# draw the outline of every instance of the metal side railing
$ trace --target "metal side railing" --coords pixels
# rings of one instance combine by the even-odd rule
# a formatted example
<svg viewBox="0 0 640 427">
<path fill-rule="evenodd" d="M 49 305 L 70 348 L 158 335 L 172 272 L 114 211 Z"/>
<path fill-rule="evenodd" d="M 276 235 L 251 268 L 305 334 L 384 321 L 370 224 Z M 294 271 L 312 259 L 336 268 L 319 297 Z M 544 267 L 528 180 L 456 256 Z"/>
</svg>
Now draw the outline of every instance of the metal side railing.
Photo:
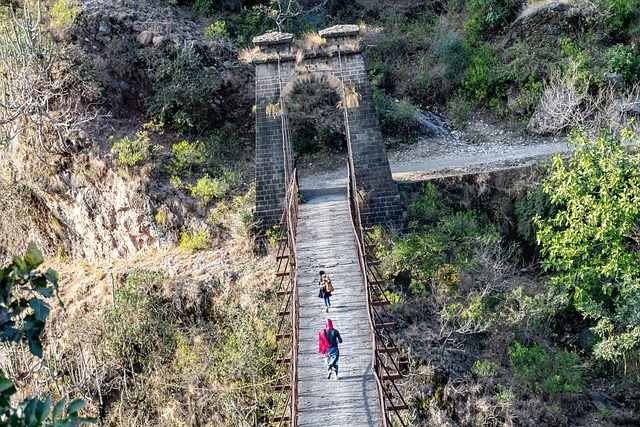
<svg viewBox="0 0 640 427">
<path fill-rule="evenodd" d="M 371 240 L 372 227 L 363 227 L 361 207 L 358 190 L 351 161 L 348 164 L 349 175 L 348 194 L 353 228 L 357 246 L 359 263 L 363 274 L 366 295 L 368 303 L 369 318 L 373 337 L 373 362 L 380 403 L 383 427 L 398 426 L 407 427 L 400 412 L 409 408 L 395 382 L 403 377 L 399 368 L 399 352 L 389 331 L 395 327 L 392 317 L 386 310 L 390 303 L 384 292 L 384 280 L 378 268 L 379 262 L 375 256 L 375 246 Z"/>
<path fill-rule="evenodd" d="M 276 376 L 274 386 L 274 410 L 272 421 L 273 425 L 297 427 L 298 377 L 297 368 L 299 335 L 298 331 L 299 319 L 299 312 L 298 291 L 296 269 L 296 247 L 295 242 L 298 213 L 298 191 L 296 170 L 294 169 L 285 201 L 285 205 L 277 234 L 278 247 L 276 255 L 277 270 L 276 275 L 277 282 L 276 295 L 282 297 L 278 313 L 280 317 L 276 338 L 277 342 L 276 361 Z"/>
</svg>

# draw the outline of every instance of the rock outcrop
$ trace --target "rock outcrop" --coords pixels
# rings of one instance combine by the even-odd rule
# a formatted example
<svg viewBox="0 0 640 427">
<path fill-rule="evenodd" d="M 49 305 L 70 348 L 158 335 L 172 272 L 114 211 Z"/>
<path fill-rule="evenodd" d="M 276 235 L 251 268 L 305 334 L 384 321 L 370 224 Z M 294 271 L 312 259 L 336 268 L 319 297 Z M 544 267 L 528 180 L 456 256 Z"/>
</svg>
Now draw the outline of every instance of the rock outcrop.
<svg viewBox="0 0 640 427">
<path fill-rule="evenodd" d="M 174 233 L 160 225 L 155 218 L 157 210 L 154 202 L 148 194 L 145 179 L 128 179 L 106 166 L 105 162 L 85 155 L 75 159 L 68 169 L 53 169 L 38 160 L 15 157 L 9 158 L 5 154 L 0 157 L 0 163 L 11 165 L 12 182 L 0 179 L 0 185 L 7 201 L 19 194 L 20 202 L 14 204 L 8 212 L 11 219 L 0 221 L 2 240 L 0 258 L 5 258 L 14 253 L 21 253 L 28 241 L 34 241 L 47 256 L 61 255 L 92 262 L 113 258 L 126 258 L 146 251 L 165 248 L 175 241 Z M 16 188 L 17 181 L 23 184 Z"/>
<path fill-rule="evenodd" d="M 556 47 L 560 37 L 571 35 L 579 25 L 581 18 L 580 12 L 571 6 L 563 2 L 551 2 L 524 13 L 511 24 L 508 33 L 503 42 L 505 48 L 509 47 L 519 41 L 527 42 L 530 46 L 543 47 Z"/>
</svg>

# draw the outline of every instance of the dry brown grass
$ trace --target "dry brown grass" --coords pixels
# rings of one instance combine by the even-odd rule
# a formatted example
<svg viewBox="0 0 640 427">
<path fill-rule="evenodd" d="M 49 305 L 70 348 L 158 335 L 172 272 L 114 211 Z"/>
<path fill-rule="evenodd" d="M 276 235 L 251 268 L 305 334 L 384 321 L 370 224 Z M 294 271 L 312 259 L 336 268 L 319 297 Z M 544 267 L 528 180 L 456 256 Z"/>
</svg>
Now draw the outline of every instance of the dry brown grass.
<svg viewBox="0 0 640 427">
<path fill-rule="evenodd" d="M 320 36 L 317 32 L 306 32 L 303 36 L 303 43 L 304 49 L 311 51 L 315 53 L 326 44 L 326 40 Z"/>
<path fill-rule="evenodd" d="M 362 97 L 356 90 L 355 86 L 351 85 L 346 85 L 344 88 L 344 99 L 346 108 L 355 108 L 359 107 Z"/>
<path fill-rule="evenodd" d="M 257 46 L 256 46 L 252 48 L 248 47 L 242 49 L 239 53 L 239 60 L 246 63 L 251 64 L 256 58 L 260 51 L 259 47 Z"/>
<path fill-rule="evenodd" d="M 294 63 L 296 66 L 296 71 L 298 71 L 298 66 L 303 62 L 305 58 L 305 54 L 304 49 L 299 49 L 296 51 L 296 55 Z M 302 70 L 307 70 L 303 68 L 302 68 Z"/>
<path fill-rule="evenodd" d="M 267 105 L 265 109 L 265 113 L 268 118 L 275 118 L 280 116 L 281 114 L 281 109 L 279 103 L 272 103 Z"/>
<path fill-rule="evenodd" d="M 575 64 L 574 69 L 563 75 L 558 72 L 552 75 L 547 84 L 539 104 L 530 121 L 529 127 L 543 134 L 561 134 L 576 125 L 585 129 L 595 136 L 602 129 L 606 129 L 615 134 L 624 128 L 630 126 L 629 121 L 637 115 L 636 111 L 640 106 L 640 86 L 637 85 L 626 90 L 622 93 L 612 85 L 601 86 L 594 94 L 588 91 L 588 82 L 580 81 L 578 71 Z M 630 129 L 634 129 L 636 125 L 632 124 Z"/>
<path fill-rule="evenodd" d="M 59 259 L 45 265 L 60 271 L 60 296 L 66 308 L 54 307 L 45 341 L 45 364 L 32 359 L 22 360 L 20 348 L 2 354 L 0 364 L 19 377 L 29 372 L 28 379 L 19 381 L 19 390 L 31 393 L 34 387 L 41 392 L 68 393 L 74 398 L 79 397 L 88 402 L 88 414 L 95 414 L 102 408 L 104 425 L 143 426 L 183 426 L 186 420 L 193 419 L 203 426 L 244 425 L 258 407 L 258 403 L 252 403 L 243 390 L 232 391 L 235 381 L 218 380 L 215 368 L 217 357 L 212 349 L 220 348 L 230 330 L 222 323 L 211 331 L 206 326 L 208 322 L 225 322 L 225 318 L 243 318 L 234 325 L 239 328 L 249 328 L 258 315 L 263 319 L 270 303 L 267 297 L 272 286 L 271 259 L 257 258 L 243 251 L 236 251 L 230 256 L 235 243 L 230 242 L 212 250 L 186 254 L 180 250 L 158 251 L 128 260 L 116 260 L 99 264 L 67 263 Z M 159 289 L 172 309 L 172 315 L 179 319 L 175 360 L 171 363 L 152 356 L 143 376 L 133 374 L 130 366 L 122 365 L 115 349 L 109 347 L 110 331 L 105 328 L 104 315 L 114 309 L 113 294 L 125 285 L 125 279 L 134 269 L 161 270 L 165 278 Z M 271 341 L 264 319 L 256 323 L 257 335 Z M 217 398 L 226 393 L 236 397 L 231 400 Z M 139 405 L 141 397 L 150 405 Z"/>
</svg>

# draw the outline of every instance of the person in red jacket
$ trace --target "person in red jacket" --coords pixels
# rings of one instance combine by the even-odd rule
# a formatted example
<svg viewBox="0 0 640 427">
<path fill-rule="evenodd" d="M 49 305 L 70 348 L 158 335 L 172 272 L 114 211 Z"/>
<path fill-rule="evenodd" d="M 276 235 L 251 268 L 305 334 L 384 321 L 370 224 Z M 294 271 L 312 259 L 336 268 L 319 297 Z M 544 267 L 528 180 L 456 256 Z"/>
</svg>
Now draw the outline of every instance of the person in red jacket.
<svg viewBox="0 0 640 427">
<path fill-rule="evenodd" d="M 342 339 L 338 330 L 333 327 L 332 319 L 327 319 L 325 328 L 320 330 L 318 334 L 319 338 L 319 353 L 324 354 L 325 356 L 325 365 L 327 369 L 327 379 L 331 378 L 332 371 L 335 372 L 335 379 L 339 380 L 338 368 L 339 352 L 338 343 L 342 343 Z"/>
</svg>

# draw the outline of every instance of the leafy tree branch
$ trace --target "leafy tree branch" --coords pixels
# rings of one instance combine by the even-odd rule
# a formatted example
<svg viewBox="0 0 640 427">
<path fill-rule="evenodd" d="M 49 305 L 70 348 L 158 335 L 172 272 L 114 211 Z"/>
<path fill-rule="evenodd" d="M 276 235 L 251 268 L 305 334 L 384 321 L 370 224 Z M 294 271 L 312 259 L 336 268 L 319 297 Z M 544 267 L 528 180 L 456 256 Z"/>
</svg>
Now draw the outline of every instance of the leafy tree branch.
<svg viewBox="0 0 640 427">
<path fill-rule="evenodd" d="M 628 356 L 640 356 L 640 328 L 638 321 L 640 317 L 640 249 L 637 238 L 640 221 L 640 159 L 636 153 L 630 153 L 623 148 L 623 141 L 637 138 L 635 134 L 623 131 L 620 138 L 603 131 L 594 142 L 583 132 L 574 132 L 569 140 L 576 146 L 574 155 L 566 161 L 560 156 L 554 157 L 552 173 L 542 188 L 558 211 L 548 218 L 537 217 L 533 219 L 538 228 L 537 237 L 544 259 L 542 264 L 544 268 L 555 273 L 552 283 L 563 287 L 571 296 L 574 306 L 586 318 L 596 323 L 593 330 L 600 339 L 595 348 L 596 357 L 606 361 L 626 363 Z"/>
<path fill-rule="evenodd" d="M 42 254 L 33 244 L 29 244 L 27 252 L 23 258 L 14 255 L 12 262 L 0 270 L 0 343 L 5 344 L 27 341 L 31 354 L 41 358 L 43 354 L 41 339 L 50 310 L 46 299 L 57 296 L 58 284 L 58 273 L 50 268 L 43 274 L 36 269 L 44 262 Z M 66 397 L 56 403 L 51 413 L 52 401 L 51 396 L 46 396 L 43 402 L 37 397 L 27 398 L 14 407 L 10 400 L 17 390 L 12 380 L 8 378 L 4 370 L 0 369 L 0 424 L 4 426 L 17 427 L 28 427 L 53 426 L 68 427 L 97 422 L 93 419 L 79 417 L 78 413 L 86 404 L 78 398 L 67 405 Z"/>
</svg>

